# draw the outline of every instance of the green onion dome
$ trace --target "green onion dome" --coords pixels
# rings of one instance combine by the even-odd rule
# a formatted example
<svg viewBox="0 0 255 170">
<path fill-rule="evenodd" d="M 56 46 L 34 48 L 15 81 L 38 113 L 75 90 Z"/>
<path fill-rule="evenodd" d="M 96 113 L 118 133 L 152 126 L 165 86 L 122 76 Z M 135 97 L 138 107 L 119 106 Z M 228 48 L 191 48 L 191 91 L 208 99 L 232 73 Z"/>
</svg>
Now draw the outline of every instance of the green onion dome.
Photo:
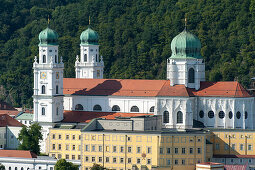
<svg viewBox="0 0 255 170">
<path fill-rule="evenodd" d="M 39 37 L 39 42 L 40 40 L 39 46 L 54 45 L 58 45 L 58 36 L 57 32 L 47 27 L 47 28 L 40 32 Z"/>
<path fill-rule="evenodd" d="M 80 36 L 81 44 L 82 45 L 98 45 L 98 42 L 99 38 L 98 33 L 90 28 L 88 28 L 88 29 L 82 32 Z"/>
<path fill-rule="evenodd" d="M 201 43 L 197 36 L 196 36 L 184 29 L 184 31 L 183 31 L 175 37 L 174 38 L 171 43 L 171 46 L 172 54 L 170 58 L 189 58 L 198 59 L 202 59 L 202 57 L 200 52 L 201 48 Z"/>
</svg>

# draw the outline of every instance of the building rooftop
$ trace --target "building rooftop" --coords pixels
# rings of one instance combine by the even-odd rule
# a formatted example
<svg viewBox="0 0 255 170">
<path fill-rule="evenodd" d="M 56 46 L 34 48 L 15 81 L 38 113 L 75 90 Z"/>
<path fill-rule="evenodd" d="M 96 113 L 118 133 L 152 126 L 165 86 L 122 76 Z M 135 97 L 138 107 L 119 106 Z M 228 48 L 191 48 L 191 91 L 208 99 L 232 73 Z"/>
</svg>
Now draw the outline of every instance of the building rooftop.
<svg viewBox="0 0 255 170">
<path fill-rule="evenodd" d="M 128 113 L 110 112 L 100 112 L 82 111 L 64 111 L 64 118 L 62 121 L 64 124 L 65 122 L 72 123 L 87 123 L 96 118 L 114 119 L 117 117 L 133 117 L 147 115 L 152 115 L 154 114 L 136 113 Z"/>
<path fill-rule="evenodd" d="M 187 97 L 192 96 L 215 97 L 251 97 L 251 95 L 242 87 L 240 83 L 232 81 L 226 82 L 201 82 L 199 90 L 187 88 L 183 85 L 170 86 L 170 80 L 152 80 L 130 79 L 84 79 L 68 78 L 64 78 L 63 82 L 64 86 L 63 94 L 68 95 L 76 95 L 99 96 L 144 96 L 148 97 L 163 96 L 170 96 Z"/>
<path fill-rule="evenodd" d="M 22 127 L 20 126 L 24 125 L 15 119 L 6 114 L 0 114 L 0 127 L 13 126 L 18 127 Z"/>
<path fill-rule="evenodd" d="M 33 114 L 29 113 L 23 113 L 19 115 L 16 117 L 16 119 L 21 120 L 28 120 L 32 121 L 33 119 Z"/>
<path fill-rule="evenodd" d="M 0 157 L 9 157 L 24 158 L 37 158 L 37 155 L 34 153 L 30 151 L 18 150 L 0 150 Z"/>
<path fill-rule="evenodd" d="M 255 158 L 255 155 L 230 155 L 224 154 L 226 155 L 223 154 L 221 155 L 213 155 L 214 158 Z"/>
<path fill-rule="evenodd" d="M 12 117 L 15 117 L 21 113 L 20 111 L 16 110 L 0 110 L 0 114 L 7 114 Z"/>
</svg>

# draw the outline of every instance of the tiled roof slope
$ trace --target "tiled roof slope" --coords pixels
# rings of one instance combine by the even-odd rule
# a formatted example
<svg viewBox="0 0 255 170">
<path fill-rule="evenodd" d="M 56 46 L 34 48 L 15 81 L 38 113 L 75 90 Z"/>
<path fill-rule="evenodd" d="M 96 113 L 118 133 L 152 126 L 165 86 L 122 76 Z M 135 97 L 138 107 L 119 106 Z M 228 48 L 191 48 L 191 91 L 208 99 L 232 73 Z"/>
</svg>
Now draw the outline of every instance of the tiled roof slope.
<svg viewBox="0 0 255 170">
<path fill-rule="evenodd" d="M 18 150 L 0 150 L 0 157 L 9 157 L 24 158 L 37 158 L 37 155 L 34 153 L 30 151 Z"/>
<path fill-rule="evenodd" d="M 21 111 L 15 110 L 0 110 L 0 114 L 7 114 L 11 116 L 15 116 L 14 117 L 18 115 L 20 112 Z"/>
<path fill-rule="evenodd" d="M 148 115 L 154 115 L 152 114 L 134 113 L 124 113 L 106 112 L 100 112 L 82 111 L 64 111 L 64 118 L 62 121 L 62 122 L 77 123 L 77 122 L 82 123 L 87 123 L 91 121 L 92 119 L 99 118 L 111 119 L 115 119 L 115 117 L 132 117 Z"/>
<path fill-rule="evenodd" d="M 22 127 L 20 126 L 24 125 L 15 119 L 6 114 L 0 114 L 0 127 L 13 126 L 18 127 Z"/>
<path fill-rule="evenodd" d="M 117 96 L 144 96 L 148 97 L 163 96 L 171 96 L 186 97 L 190 96 L 225 97 L 251 97 L 247 91 L 237 82 L 201 82 L 201 88 L 197 91 L 194 89 L 187 88 L 183 85 L 170 86 L 170 80 L 157 80 L 123 79 L 88 79 L 64 78 L 64 94 L 75 95 L 101 96 L 110 96 L 108 95 Z"/>
</svg>

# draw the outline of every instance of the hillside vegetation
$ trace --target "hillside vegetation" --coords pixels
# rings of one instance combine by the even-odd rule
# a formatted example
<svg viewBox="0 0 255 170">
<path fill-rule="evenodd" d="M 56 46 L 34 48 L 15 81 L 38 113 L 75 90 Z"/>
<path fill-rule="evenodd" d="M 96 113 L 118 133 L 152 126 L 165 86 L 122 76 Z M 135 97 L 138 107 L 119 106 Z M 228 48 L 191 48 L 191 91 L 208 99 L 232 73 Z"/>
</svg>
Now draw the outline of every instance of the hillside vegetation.
<svg viewBox="0 0 255 170">
<path fill-rule="evenodd" d="M 74 64 L 76 56 L 79 52 L 80 33 L 87 28 L 89 15 L 91 19 L 91 27 L 100 34 L 100 53 L 104 56 L 105 68 L 105 78 L 166 79 L 166 59 L 171 56 L 170 44 L 172 39 L 184 29 L 184 19 L 187 15 L 188 23 L 188 30 L 198 36 L 202 44 L 201 52 L 206 64 L 206 79 L 210 81 L 228 81 L 237 80 L 247 87 L 250 83 L 250 79 L 254 76 L 255 70 L 255 0 L 185 0 L 82 0 L 1 0 L 0 13 L 0 72 L 1 98 L 15 106 L 32 106 L 33 82 L 33 74 L 32 65 L 34 56 L 38 54 L 38 34 L 47 27 L 48 14 L 51 18 L 50 27 L 59 33 L 59 51 L 64 60 L 65 66 L 64 77 L 74 77 Z"/>
</svg>

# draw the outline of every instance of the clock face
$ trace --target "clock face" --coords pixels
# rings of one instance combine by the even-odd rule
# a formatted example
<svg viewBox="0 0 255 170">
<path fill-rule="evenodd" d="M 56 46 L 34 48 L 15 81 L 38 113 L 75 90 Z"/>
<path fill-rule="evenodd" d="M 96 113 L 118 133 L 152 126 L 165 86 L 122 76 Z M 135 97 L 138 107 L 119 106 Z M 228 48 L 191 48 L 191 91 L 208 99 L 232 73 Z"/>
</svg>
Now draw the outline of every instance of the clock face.
<svg viewBox="0 0 255 170">
<path fill-rule="evenodd" d="M 56 79 L 59 79 L 59 72 L 56 72 Z"/>
<path fill-rule="evenodd" d="M 45 72 L 41 72 L 41 79 L 46 79 L 47 78 L 47 74 Z"/>
</svg>

